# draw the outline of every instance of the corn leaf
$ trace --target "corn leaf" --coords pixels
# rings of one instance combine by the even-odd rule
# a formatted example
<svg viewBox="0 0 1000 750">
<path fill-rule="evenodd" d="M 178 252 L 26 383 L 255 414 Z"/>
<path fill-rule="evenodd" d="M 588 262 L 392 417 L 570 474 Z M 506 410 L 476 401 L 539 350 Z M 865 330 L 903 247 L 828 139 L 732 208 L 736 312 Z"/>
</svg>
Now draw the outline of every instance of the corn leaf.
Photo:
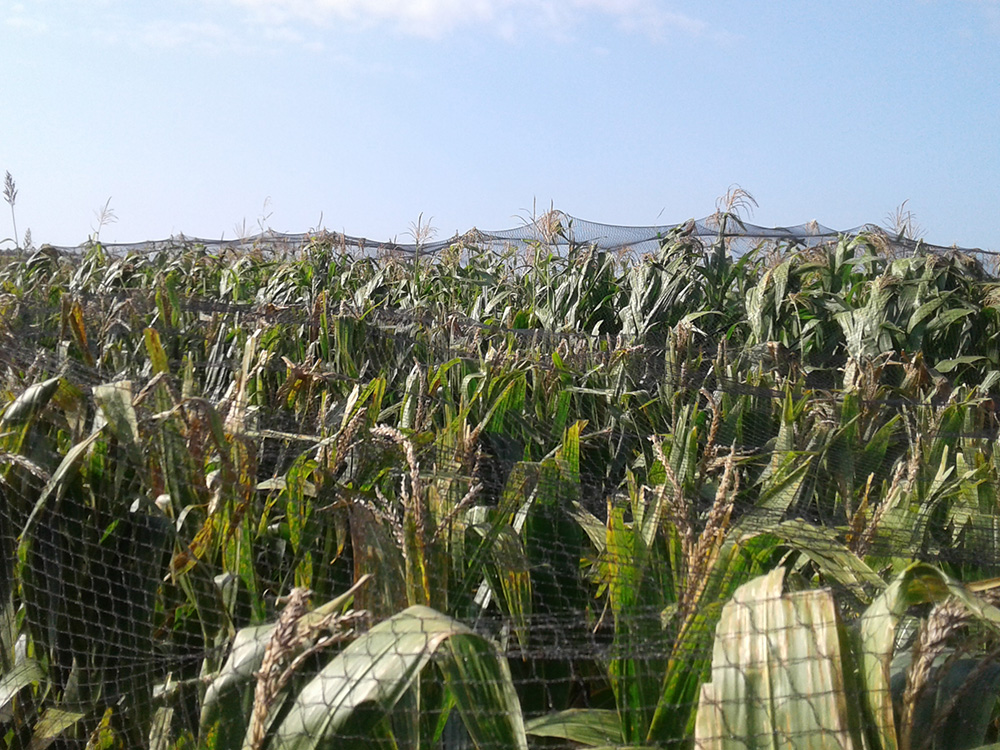
<svg viewBox="0 0 1000 750">
<path fill-rule="evenodd" d="M 834 747 L 845 749 L 865 747 L 859 731 L 859 717 L 845 690 L 839 615 L 829 590 L 783 593 L 785 569 L 779 568 L 740 587 L 724 609 L 717 628 L 713 652 L 711 681 L 702 685 L 695 731 L 695 747 L 700 750 L 785 747 L 789 748 Z"/>
<path fill-rule="evenodd" d="M 457 621 L 418 604 L 382 622 L 348 646 L 296 695 L 289 710 L 275 731 L 270 747 L 274 750 L 312 750 L 326 746 L 336 738 L 367 735 L 412 686 L 433 656 L 438 655 L 447 686 L 452 690 L 467 730 L 480 747 L 527 748 L 520 708 L 509 675 L 491 644 Z"/>
<path fill-rule="evenodd" d="M 547 714 L 525 722 L 525 727 L 527 734 L 538 737 L 549 737 L 567 740 L 592 747 L 623 744 L 621 723 L 618 712 L 604 709 L 569 709 L 564 711 Z"/>
</svg>

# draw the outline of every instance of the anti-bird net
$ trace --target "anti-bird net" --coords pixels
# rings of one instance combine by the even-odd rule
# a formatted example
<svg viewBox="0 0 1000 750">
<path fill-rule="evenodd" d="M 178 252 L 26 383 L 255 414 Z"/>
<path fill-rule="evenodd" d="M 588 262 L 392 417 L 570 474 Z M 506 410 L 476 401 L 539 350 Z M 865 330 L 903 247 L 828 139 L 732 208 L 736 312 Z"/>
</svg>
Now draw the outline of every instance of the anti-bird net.
<svg viewBox="0 0 1000 750">
<path fill-rule="evenodd" d="M 1000 456 L 995 405 L 1000 393 L 1000 322 L 995 281 L 977 253 L 943 250 L 869 230 L 838 234 L 819 227 L 761 231 L 726 216 L 644 232 L 558 217 L 530 229 L 467 236 L 439 246 L 347 241 L 343 236 L 260 237 L 236 246 L 183 240 L 128 247 L 43 248 L 0 258 L 0 735 L 8 748 L 180 748 L 971 747 L 997 740 L 1000 611 L 993 606 L 1000 567 Z"/>
<path fill-rule="evenodd" d="M 113 254 L 136 253 L 147 254 L 174 250 L 180 247 L 200 247 L 211 251 L 264 249 L 270 252 L 293 253 L 317 242 L 328 243 L 353 254 L 376 254 L 431 255 L 468 246 L 499 251 L 539 247 L 558 252 L 574 247 L 592 247 L 621 254 L 639 255 L 657 252 L 666 237 L 682 235 L 705 246 L 712 246 L 722 237 L 728 254 L 740 256 L 751 250 L 802 248 L 813 247 L 846 236 L 866 235 L 877 240 L 893 253 L 908 254 L 918 251 L 941 253 L 957 251 L 982 261 L 992 262 L 997 252 L 982 249 L 935 245 L 902 233 L 890 232 L 872 223 L 844 230 L 836 230 L 812 221 L 786 227 L 768 227 L 751 224 L 733 213 L 718 212 L 702 219 L 662 225 L 638 226 L 611 225 L 579 219 L 554 209 L 524 220 L 517 228 L 496 231 L 470 230 L 447 239 L 435 239 L 433 228 L 414 226 L 406 235 L 410 241 L 376 240 L 321 229 L 304 233 L 285 233 L 268 229 L 256 234 L 247 234 L 227 239 L 195 238 L 182 235 L 156 241 L 103 243 L 104 250 Z M 56 251 L 78 254 L 84 246 L 53 247 Z"/>
</svg>

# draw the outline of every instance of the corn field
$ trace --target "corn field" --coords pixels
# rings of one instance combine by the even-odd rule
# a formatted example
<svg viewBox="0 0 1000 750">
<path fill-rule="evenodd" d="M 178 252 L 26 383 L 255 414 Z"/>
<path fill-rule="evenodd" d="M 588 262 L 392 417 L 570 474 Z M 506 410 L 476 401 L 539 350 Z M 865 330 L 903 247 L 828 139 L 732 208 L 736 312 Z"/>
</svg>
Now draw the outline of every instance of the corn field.
<svg viewBox="0 0 1000 750">
<path fill-rule="evenodd" d="M 959 253 L 891 253 L 880 236 L 863 234 L 805 249 L 771 248 L 732 257 L 724 235 L 706 244 L 676 229 L 643 257 L 575 245 L 560 253 L 542 241 L 507 252 L 457 245 L 429 257 L 348 253 L 322 238 L 293 253 L 264 246 L 238 253 L 187 245 L 152 253 L 111 254 L 96 241 L 75 255 L 48 248 L 0 258 L 0 731 L 5 748 L 298 749 L 320 748 L 978 748 L 1000 741 L 1000 423 L 1000 285 L 974 260 Z"/>
</svg>

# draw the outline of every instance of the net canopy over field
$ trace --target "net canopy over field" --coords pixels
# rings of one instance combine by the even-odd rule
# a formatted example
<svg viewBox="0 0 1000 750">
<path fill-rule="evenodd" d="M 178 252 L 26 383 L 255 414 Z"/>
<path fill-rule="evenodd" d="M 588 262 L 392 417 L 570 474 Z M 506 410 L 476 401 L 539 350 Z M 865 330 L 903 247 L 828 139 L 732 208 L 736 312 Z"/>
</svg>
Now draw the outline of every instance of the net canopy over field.
<svg viewBox="0 0 1000 750">
<path fill-rule="evenodd" d="M 575 218 L 557 209 L 526 220 L 517 228 L 492 231 L 473 229 L 446 239 L 414 239 L 420 232 L 418 228 L 408 233 L 410 241 L 378 240 L 322 230 L 303 233 L 284 233 L 271 230 L 239 237 L 214 239 L 179 236 L 165 239 L 128 243 L 107 243 L 103 246 L 110 253 L 155 252 L 190 245 L 201 246 L 213 251 L 250 249 L 263 247 L 282 252 L 296 251 L 317 241 L 329 242 L 351 252 L 394 252 L 410 255 L 433 255 L 457 246 L 469 246 L 499 250 L 510 248 L 521 250 L 538 244 L 559 251 L 574 246 L 585 246 L 611 252 L 640 255 L 657 252 L 665 237 L 681 234 L 710 245 L 724 234 L 730 252 L 738 256 L 761 246 L 775 248 L 808 248 L 846 236 L 866 235 L 878 238 L 895 252 L 905 254 L 920 248 L 933 252 L 959 251 L 982 260 L 996 254 L 989 250 L 936 245 L 869 224 L 843 230 L 835 230 L 813 221 L 785 227 L 757 226 L 732 215 L 718 212 L 702 219 L 669 224 L 642 226 L 611 225 Z M 57 247 L 62 252 L 78 252 L 81 247 Z"/>
<path fill-rule="evenodd" d="M 717 217 L 714 235 L 693 225 L 661 227 L 647 243 L 566 217 L 539 238 L 512 237 L 374 253 L 334 236 L 258 239 L 246 247 L 187 241 L 135 247 L 46 248 L 0 259 L 0 738 L 10 748 L 297 748 L 810 747 L 863 748 L 974 747 L 997 740 L 1000 657 L 1000 446 L 1000 294 L 995 280 L 971 254 L 888 240 L 884 233 L 800 234 L 736 252 L 733 215 Z"/>
</svg>

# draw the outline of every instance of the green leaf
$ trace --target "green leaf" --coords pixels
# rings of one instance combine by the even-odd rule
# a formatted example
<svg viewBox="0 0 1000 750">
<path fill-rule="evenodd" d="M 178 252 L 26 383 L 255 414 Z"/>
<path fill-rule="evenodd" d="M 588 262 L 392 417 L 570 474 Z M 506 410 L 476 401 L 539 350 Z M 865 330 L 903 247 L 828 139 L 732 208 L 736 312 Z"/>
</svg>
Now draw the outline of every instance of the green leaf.
<svg viewBox="0 0 1000 750">
<path fill-rule="evenodd" d="M 159 333 L 154 328 L 145 328 L 144 333 L 145 344 L 152 366 L 152 370 L 154 374 L 165 373 L 169 372 L 169 364 L 167 356 L 161 342 Z"/>
<path fill-rule="evenodd" d="M 483 637 L 471 634 L 458 634 L 447 639 L 443 647 L 448 651 L 437 662 L 448 687 L 452 693 L 466 728 L 477 747 L 516 748 L 527 750 L 527 740 L 518 698 L 506 660 L 499 656 L 495 647 Z M 421 707 L 425 710 L 433 707 Z"/>
<path fill-rule="evenodd" d="M 35 727 L 31 741 L 27 750 L 43 750 L 51 744 L 67 729 L 73 726 L 85 717 L 85 713 L 52 707 L 47 707 Z"/>
<path fill-rule="evenodd" d="M 906 329 L 907 333 L 912 333 L 918 324 L 929 316 L 942 304 L 946 301 L 948 295 L 944 294 L 935 297 L 921 305 L 918 309 L 914 311 L 909 320 Z"/>
<path fill-rule="evenodd" d="M 961 365 L 968 364 L 974 364 L 981 361 L 985 361 L 987 357 L 981 356 L 968 355 L 939 361 L 936 363 L 935 368 L 939 373 L 947 373 L 952 371 Z"/>
<path fill-rule="evenodd" d="M 790 450 L 786 455 L 775 454 L 769 469 L 765 473 L 756 504 L 736 523 L 733 534 L 747 535 L 769 530 L 772 525 L 780 521 L 786 512 L 796 504 L 809 468 L 811 464 L 811 458 L 806 454 Z"/>
<path fill-rule="evenodd" d="M 577 523 L 587 536 L 599 554 L 606 549 L 607 535 L 606 525 L 598 517 L 582 506 L 579 501 L 574 500 L 567 512 Z"/>
<path fill-rule="evenodd" d="M 782 523 L 770 530 L 770 532 L 813 561 L 827 579 L 835 581 L 846 588 L 859 602 L 867 603 L 871 600 L 866 587 L 880 592 L 885 586 L 885 582 L 860 558 L 838 539 L 837 532 L 832 529 L 814 526 L 800 519 L 794 519 Z"/>
<path fill-rule="evenodd" d="M 934 317 L 930 322 L 927 327 L 928 332 L 930 332 L 946 328 L 955 322 L 974 313 L 974 310 L 969 306 L 964 308 L 952 308 Z"/>
<path fill-rule="evenodd" d="M 235 636 L 228 656 L 222 668 L 213 678 L 206 691 L 202 705 L 199 725 L 202 738 L 214 731 L 214 750 L 238 750 L 242 747 L 252 705 L 256 673 L 260 670 L 267 646 L 276 626 L 276 622 L 263 625 L 243 628 Z M 324 617 L 349 605 L 356 591 L 368 581 L 369 576 L 364 576 L 346 592 L 306 614 L 300 620 L 299 628 L 306 628 Z"/>
<path fill-rule="evenodd" d="M 563 739 L 593 747 L 621 745 L 624 741 L 622 735 L 621 721 L 616 711 L 599 709 L 571 709 L 540 716 L 525 723 L 526 733 L 533 736 Z"/>
<path fill-rule="evenodd" d="M 43 488 L 21 532 L 21 541 L 28 540 L 39 515 L 51 497 L 55 494 L 55 503 L 59 503 L 63 497 L 78 468 L 78 464 L 84 454 L 102 433 L 104 429 L 97 429 L 86 438 L 72 447 L 67 453 L 56 470 Z"/>
<path fill-rule="evenodd" d="M 495 650 L 487 641 L 460 623 L 427 607 L 416 605 L 382 622 L 346 648 L 296 695 L 289 710 L 274 733 L 271 750 L 311 750 L 327 746 L 336 738 L 347 738 L 341 733 L 347 728 L 364 736 L 384 717 L 410 688 L 435 654 L 442 660 L 442 671 L 471 736 L 479 742 L 488 741 L 500 747 L 527 749 L 527 744 L 520 710 L 509 674 Z M 461 685 L 463 674 L 473 681 L 471 685 Z"/>
<path fill-rule="evenodd" d="M 0 678 L 0 713 L 4 710 L 22 688 L 45 679 L 45 674 L 39 663 L 33 659 L 26 659 L 17 664 Z"/>
<path fill-rule="evenodd" d="M 16 422 L 27 421 L 46 405 L 56 392 L 61 379 L 57 377 L 30 386 L 7 407 L 0 419 L 0 426 L 7 426 Z"/>
<path fill-rule="evenodd" d="M 532 593 L 529 563 L 519 536 L 511 526 L 503 525 L 498 528 L 493 543 L 486 547 L 483 569 L 495 599 L 499 602 L 504 613 L 512 619 L 515 634 L 522 649 L 527 650 L 530 629 Z M 484 538 L 488 532 L 487 528 L 477 526 L 476 529 Z"/>
<path fill-rule="evenodd" d="M 421 389 L 423 372 L 419 364 L 415 364 L 407 377 L 401 410 L 399 424 L 400 428 L 404 430 L 413 430 L 417 428 L 416 421 L 420 400 L 423 396 Z"/>
<path fill-rule="evenodd" d="M 138 444 L 139 436 L 138 419 L 132 404 L 132 381 L 124 380 L 113 383 L 95 386 L 93 390 L 94 401 L 101 409 L 110 426 L 112 432 L 116 438 L 127 445 L 134 446 Z"/>
<path fill-rule="evenodd" d="M 210 731 L 214 731 L 214 750 L 239 750 L 242 746 L 248 723 L 249 714 L 253 699 L 253 685 L 256 672 L 260 669 L 268 642 L 275 628 L 275 623 L 245 628 L 237 632 L 228 657 L 222 668 L 209 685 L 202 703 L 200 719 L 200 736 L 206 736 Z"/>
</svg>

